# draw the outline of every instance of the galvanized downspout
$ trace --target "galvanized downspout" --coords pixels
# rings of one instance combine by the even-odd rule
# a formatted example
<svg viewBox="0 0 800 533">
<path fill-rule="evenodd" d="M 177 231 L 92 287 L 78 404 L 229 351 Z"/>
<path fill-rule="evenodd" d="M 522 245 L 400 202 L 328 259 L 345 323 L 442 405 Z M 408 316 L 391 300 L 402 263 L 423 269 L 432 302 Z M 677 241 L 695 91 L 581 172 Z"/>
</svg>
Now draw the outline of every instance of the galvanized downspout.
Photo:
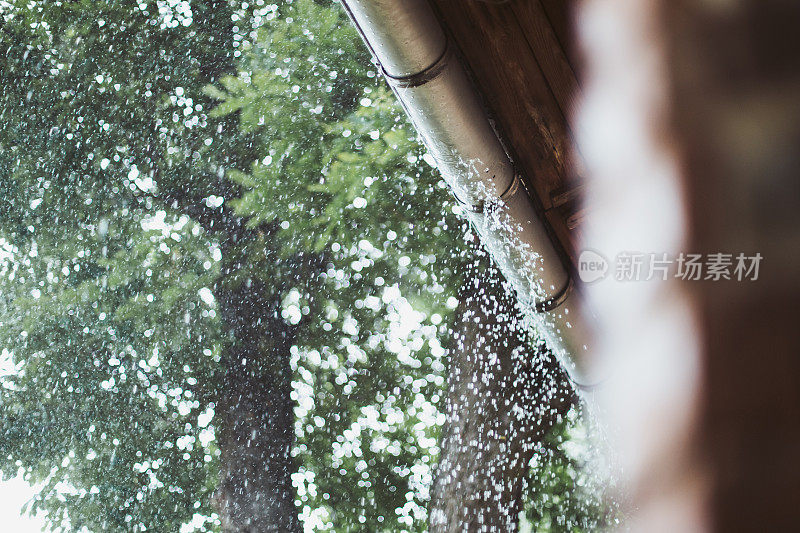
<svg viewBox="0 0 800 533">
<path fill-rule="evenodd" d="M 514 287 L 520 300 L 535 311 L 538 329 L 577 385 L 583 388 L 595 386 L 599 380 L 593 376 L 585 356 L 587 332 L 578 313 L 577 296 L 570 274 L 535 210 L 533 202 L 491 125 L 486 112 L 460 61 L 453 52 L 444 31 L 426 0 L 342 0 L 342 4 L 355 24 L 384 74 L 436 162 L 439 169 L 455 196 L 467 208 L 467 215 L 501 271 Z"/>
</svg>

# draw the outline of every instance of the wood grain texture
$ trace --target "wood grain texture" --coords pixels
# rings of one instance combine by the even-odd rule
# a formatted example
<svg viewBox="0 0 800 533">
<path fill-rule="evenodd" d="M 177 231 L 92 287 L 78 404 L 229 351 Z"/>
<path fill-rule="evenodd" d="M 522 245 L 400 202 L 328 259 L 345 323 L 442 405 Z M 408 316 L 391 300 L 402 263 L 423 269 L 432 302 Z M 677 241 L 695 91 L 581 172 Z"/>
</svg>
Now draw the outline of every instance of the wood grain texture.
<svg viewBox="0 0 800 533">
<path fill-rule="evenodd" d="M 575 32 L 573 28 L 573 19 L 577 5 L 577 0 L 539 0 L 556 35 L 563 50 L 576 71 L 579 64 L 575 36 Z M 525 3 L 532 0 L 520 0 L 520 3 Z"/>
<path fill-rule="evenodd" d="M 539 0 L 530 0 L 511 3 L 511 7 L 518 17 L 521 29 L 554 96 L 567 120 L 575 115 L 575 102 L 579 92 L 579 86 L 571 65 L 559 39 L 543 7 Z"/>
</svg>

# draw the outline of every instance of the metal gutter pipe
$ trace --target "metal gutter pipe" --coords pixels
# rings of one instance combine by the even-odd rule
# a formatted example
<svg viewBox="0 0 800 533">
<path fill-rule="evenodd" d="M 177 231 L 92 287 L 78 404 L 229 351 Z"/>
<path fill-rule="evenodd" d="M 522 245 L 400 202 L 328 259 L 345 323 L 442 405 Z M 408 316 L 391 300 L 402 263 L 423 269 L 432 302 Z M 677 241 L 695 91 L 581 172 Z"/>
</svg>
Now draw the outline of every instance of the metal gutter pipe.
<svg viewBox="0 0 800 533">
<path fill-rule="evenodd" d="M 537 327 L 574 382 L 581 388 L 589 388 L 601 381 L 595 377 L 586 357 L 588 333 L 581 317 L 571 275 L 535 209 L 534 204 L 490 122 L 486 111 L 462 64 L 456 56 L 442 27 L 426 0 L 340 0 L 437 164 L 438 168 L 457 200 L 465 206 L 468 217 L 499 268 L 515 289 L 518 297 L 533 312 Z"/>
</svg>

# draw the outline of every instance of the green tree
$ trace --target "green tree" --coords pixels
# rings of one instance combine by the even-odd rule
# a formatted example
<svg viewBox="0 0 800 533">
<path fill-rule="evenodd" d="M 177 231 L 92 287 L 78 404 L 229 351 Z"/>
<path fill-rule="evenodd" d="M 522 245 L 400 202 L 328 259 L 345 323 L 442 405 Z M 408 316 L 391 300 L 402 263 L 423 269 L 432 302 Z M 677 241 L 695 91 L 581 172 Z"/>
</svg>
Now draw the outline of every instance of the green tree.
<svg viewBox="0 0 800 533">
<path fill-rule="evenodd" d="M 298 500 L 304 519 L 354 530 L 367 522 L 389 530 L 424 528 L 425 492 L 436 429 L 436 410 L 429 401 L 441 383 L 441 349 L 435 338 L 445 323 L 452 270 L 447 264 L 457 223 L 427 211 L 442 192 L 396 105 L 377 82 L 355 33 L 337 9 L 303 0 L 276 6 L 208 0 L 188 2 L 19 2 L 3 7 L 0 233 L 7 258 L 3 264 L 2 343 L 18 368 L 0 390 L 0 469 L 8 474 L 22 467 L 29 479 L 46 483 L 34 506 L 48 510 L 52 522 L 98 531 L 175 531 L 191 521 L 229 531 L 298 530 Z"/>
</svg>

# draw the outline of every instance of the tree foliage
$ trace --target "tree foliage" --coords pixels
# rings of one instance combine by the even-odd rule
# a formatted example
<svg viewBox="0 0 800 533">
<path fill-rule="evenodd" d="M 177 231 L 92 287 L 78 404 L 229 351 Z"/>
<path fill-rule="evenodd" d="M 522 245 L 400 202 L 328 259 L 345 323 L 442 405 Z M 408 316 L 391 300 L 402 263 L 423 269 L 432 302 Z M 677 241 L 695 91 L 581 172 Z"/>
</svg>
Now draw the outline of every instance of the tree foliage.
<svg viewBox="0 0 800 533">
<path fill-rule="evenodd" d="M 139 2 L 21 4 L 7 10 L 4 24 L 2 166 L 2 235 L 8 258 L 4 261 L 2 343 L 18 371 L 3 381 L 0 444 L 4 473 L 23 468 L 31 481 L 47 481 L 34 507 L 47 509 L 53 522 L 99 530 L 176 530 L 194 516 L 215 517 L 210 501 L 218 477 L 213 415 L 228 347 L 214 296 L 220 287 L 262 282 L 281 303 L 282 318 L 300 331 L 293 355 L 298 500 L 308 520 L 355 528 L 368 521 L 390 530 L 421 526 L 436 425 L 435 399 L 443 351 L 437 340 L 452 287 L 450 257 L 458 221 L 428 211 L 443 193 L 397 106 L 368 69 L 364 52 L 338 8 L 300 1 L 255 9 L 210 2 L 162 4 Z"/>
</svg>

